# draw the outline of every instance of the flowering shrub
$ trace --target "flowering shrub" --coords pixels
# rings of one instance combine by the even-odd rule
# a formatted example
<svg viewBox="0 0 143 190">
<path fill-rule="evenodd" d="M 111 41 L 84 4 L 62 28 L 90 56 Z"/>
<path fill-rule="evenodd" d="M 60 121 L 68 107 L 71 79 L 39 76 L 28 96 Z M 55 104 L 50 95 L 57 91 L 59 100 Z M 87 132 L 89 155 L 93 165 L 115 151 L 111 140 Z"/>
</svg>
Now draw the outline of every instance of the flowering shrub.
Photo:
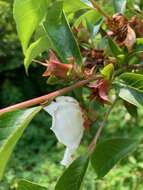
<svg viewBox="0 0 143 190">
<path fill-rule="evenodd" d="M 42 109 L 48 112 L 52 117 L 52 130 L 55 134 L 59 142 L 66 146 L 64 157 L 61 163 L 67 167 L 55 186 L 55 190 L 80 190 L 88 166 L 90 162 L 95 171 L 97 177 L 102 179 L 114 167 L 117 162 L 138 148 L 138 144 L 141 143 L 142 136 L 122 137 L 117 137 L 100 140 L 101 133 L 114 106 L 121 104 L 125 107 L 132 117 L 137 117 L 137 107 L 143 107 L 143 39 L 142 28 L 143 6 L 141 1 L 115 0 L 112 3 L 114 10 L 113 15 L 107 13 L 96 0 L 71 0 L 67 1 L 61 0 L 41 0 L 37 1 L 29 0 L 15 0 L 14 5 L 13 12 L 19 38 L 22 46 L 24 57 L 24 64 L 26 72 L 28 75 L 30 65 L 37 63 L 42 67 L 46 67 L 46 70 L 42 76 L 47 78 L 47 83 L 53 85 L 58 84 L 61 88 L 49 94 L 26 101 L 0 110 L 0 180 L 2 178 L 6 165 L 15 145 L 22 135 L 25 129 L 36 114 Z M 85 152 L 76 159 L 76 151 L 80 144 L 82 137 L 85 138 L 87 133 L 91 133 L 92 140 L 87 138 L 89 144 Z M 18 190 L 27 189 L 46 189 L 49 187 L 44 187 L 25 180 L 20 180 L 18 184 Z M 93 129 L 93 124 L 97 124 L 97 129 Z M 46 61 L 43 55 L 47 56 Z"/>
</svg>

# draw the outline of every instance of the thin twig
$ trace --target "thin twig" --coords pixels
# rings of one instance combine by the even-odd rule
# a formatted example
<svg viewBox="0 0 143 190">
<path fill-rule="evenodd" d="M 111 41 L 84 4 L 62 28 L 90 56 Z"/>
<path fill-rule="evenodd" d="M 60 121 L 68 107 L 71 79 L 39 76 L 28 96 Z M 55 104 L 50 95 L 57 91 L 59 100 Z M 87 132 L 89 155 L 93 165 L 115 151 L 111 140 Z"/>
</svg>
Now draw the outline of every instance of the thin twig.
<svg viewBox="0 0 143 190">
<path fill-rule="evenodd" d="M 47 67 L 47 63 L 44 63 L 38 60 L 32 59 L 33 62 L 37 63 L 46 67 Z"/>
<path fill-rule="evenodd" d="M 102 77 L 98 75 L 96 76 L 95 76 L 91 78 L 84 80 L 79 81 L 76 83 L 68 87 L 66 87 L 62 89 L 56 91 L 43 96 L 41 96 L 37 98 L 31 99 L 27 101 L 22 102 L 8 107 L 3 109 L 0 109 L 0 115 L 2 115 L 4 113 L 16 110 L 17 109 L 21 109 L 30 107 L 36 105 L 41 104 L 47 101 L 49 102 L 56 98 L 58 96 L 60 96 L 73 90 L 73 89 L 81 87 L 89 83 L 91 81 L 99 78 Z"/>
<path fill-rule="evenodd" d="M 111 20 L 110 16 L 106 14 L 103 10 L 102 8 L 101 10 L 101 8 L 95 0 L 90 0 L 90 1 L 95 9 L 104 16 L 107 20 Z"/>
<path fill-rule="evenodd" d="M 107 112 L 105 113 L 104 118 L 99 127 L 95 136 L 89 146 L 88 149 L 89 154 L 91 155 L 95 149 L 97 144 L 97 142 L 100 136 L 104 126 L 105 126 L 106 120 L 107 122 L 108 117 L 116 103 L 118 99 L 119 98 L 115 99 L 115 100 Z"/>
</svg>

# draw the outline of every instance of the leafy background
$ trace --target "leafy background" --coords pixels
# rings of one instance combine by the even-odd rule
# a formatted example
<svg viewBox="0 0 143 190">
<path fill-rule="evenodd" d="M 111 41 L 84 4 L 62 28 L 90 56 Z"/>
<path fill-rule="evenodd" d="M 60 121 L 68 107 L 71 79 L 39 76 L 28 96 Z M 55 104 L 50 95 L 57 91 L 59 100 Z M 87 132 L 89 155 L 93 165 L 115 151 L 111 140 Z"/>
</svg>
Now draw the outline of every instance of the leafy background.
<svg viewBox="0 0 143 190">
<path fill-rule="evenodd" d="M 51 124 L 51 119 L 45 112 L 41 112 L 32 122 L 17 145 L 8 165 L 3 181 L 0 184 L 0 190 L 15 189 L 17 180 L 17 178 L 24 178 L 48 186 L 50 190 L 52 190 L 58 178 L 63 172 L 63 168 L 59 163 L 64 151 L 63 146 L 59 145 L 49 128 Z M 48 86 L 46 83 L 46 79 L 42 78 L 43 69 L 33 64 L 29 71 L 30 75 L 26 76 L 24 69 L 22 51 L 16 33 L 14 21 L 12 15 L 12 0 L 4 0 L 0 2 L 0 98 L 0 107 L 4 107 L 17 102 L 41 95 L 54 90 L 55 86 Z M 97 180 L 94 171 L 89 167 L 89 171 L 85 178 L 83 186 L 83 190 L 87 189 L 92 190 L 96 189 L 101 190 L 141 190 L 143 189 L 143 184 L 142 180 L 143 174 L 143 158 L 142 148 L 141 144 L 137 151 L 131 156 L 123 160 L 102 180 Z M 124 108 L 119 106 L 120 107 L 114 109 L 104 132 L 104 136 L 117 136 L 121 135 L 126 137 L 133 134 L 140 135 L 143 131 L 142 127 L 143 125 L 143 114 L 141 110 L 138 111 L 140 116 L 137 121 L 128 114 Z M 105 6 L 105 8 L 111 13 L 113 9 Z M 84 151 L 84 146 L 81 146 L 80 152 Z M 102 4 L 106 4 L 104 0 Z M 83 145 L 87 143 L 86 140 Z"/>
</svg>

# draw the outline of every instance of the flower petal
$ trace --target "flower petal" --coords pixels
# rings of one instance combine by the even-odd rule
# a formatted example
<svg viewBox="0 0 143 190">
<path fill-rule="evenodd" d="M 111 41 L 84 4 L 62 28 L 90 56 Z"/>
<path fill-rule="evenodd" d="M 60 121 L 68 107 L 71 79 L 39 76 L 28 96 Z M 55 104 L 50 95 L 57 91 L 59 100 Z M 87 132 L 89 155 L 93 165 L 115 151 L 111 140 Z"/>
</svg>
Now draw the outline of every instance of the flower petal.
<svg viewBox="0 0 143 190">
<path fill-rule="evenodd" d="M 74 157 L 73 156 L 76 150 L 77 149 L 72 149 L 66 148 L 63 159 L 62 158 L 61 164 L 67 167 L 71 164 L 74 159 Z"/>
<path fill-rule="evenodd" d="M 82 110 L 77 100 L 71 97 L 66 96 L 63 96 L 56 98 L 56 101 L 45 107 L 44 110 L 48 112 L 52 117 L 52 125 L 51 129 L 55 134 L 59 142 L 60 142 L 67 147 L 63 161 L 63 163 L 69 163 L 71 159 L 72 154 L 78 147 L 82 138 L 84 131 L 84 119 Z"/>
</svg>

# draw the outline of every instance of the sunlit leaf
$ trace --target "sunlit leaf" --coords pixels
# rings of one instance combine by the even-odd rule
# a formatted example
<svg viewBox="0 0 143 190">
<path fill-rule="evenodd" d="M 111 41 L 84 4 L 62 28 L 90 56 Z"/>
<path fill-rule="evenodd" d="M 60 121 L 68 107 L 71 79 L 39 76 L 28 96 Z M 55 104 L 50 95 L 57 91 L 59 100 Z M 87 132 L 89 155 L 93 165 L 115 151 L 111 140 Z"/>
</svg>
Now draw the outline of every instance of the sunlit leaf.
<svg viewBox="0 0 143 190">
<path fill-rule="evenodd" d="M 51 44 L 49 39 L 48 36 L 44 36 L 40 38 L 36 41 L 32 43 L 26 51 L 25 56 L 24 63 L 27 73 L 28 71 L 29 66 L 33 59 L 40 55 L 42 53 L 50 48 L 52 48 L 52 44 Z"/>
<path fill-rule="evenodd" d="M 74 26 L 77 27 L 80 23 L 84 23 L 82 24 L 86 25 L 87 21 L 93 23 L 91 24 L 96 24 L 97 21 L 102 18 L 100 14 L 94 10 L 90 10 L 88 11 L 83 14 L 77 19 L 75 21 Z"/>
<path fill-rule="evenodd" d="M 2 179 L 3 173 L 4 171 L 9 158 L 17 142 L 23 133 L 25 129 L 33 118 L 41 109 L 41 107 L 34 107 L 36 108 L 32 108 L 23 110 L 19 110 L 12 112 L 6 113 L 0 116 L 0 179 Z"/>
<path fill-rule="evenodd" d="M 107 65 L 101 70 L 101 74 L 108 80 L 111 79 L 112 76 L 114 71 L 114 65 L 113 64 L 109 64 Z"/>
<path fill-rule="evenodd" d="M 67 0 L 69 1 L 65 0 L 64 1 L 64 11 L 68 14 L 72 13 L 72 15 L 74 11 L 75 12 L 82 9 L 87 9 L 88 8 L 89 10 L 89 6 L 80 0 Z"/>
<path fill-rule="evenodd" d="M 49 189 L 45 187 L 35 183 L 25 180 L 20 180 L 19 179 L 18 184 L 17 190 L 47 190 Z"/>
<path fill-rule="evenodd" d="M 16 24 L 19 37 L 21 41 L 24 53 L 25 53 L 32 35 L 35 30 L 39 24 L 43 19 L 44 18 L 47 11 L 47 0 L 42 0 L 38 1 L 32 0 L 15 0 L 14 3 L 14 9 L 13 11 L 14 17 Z"/>
</svg>

